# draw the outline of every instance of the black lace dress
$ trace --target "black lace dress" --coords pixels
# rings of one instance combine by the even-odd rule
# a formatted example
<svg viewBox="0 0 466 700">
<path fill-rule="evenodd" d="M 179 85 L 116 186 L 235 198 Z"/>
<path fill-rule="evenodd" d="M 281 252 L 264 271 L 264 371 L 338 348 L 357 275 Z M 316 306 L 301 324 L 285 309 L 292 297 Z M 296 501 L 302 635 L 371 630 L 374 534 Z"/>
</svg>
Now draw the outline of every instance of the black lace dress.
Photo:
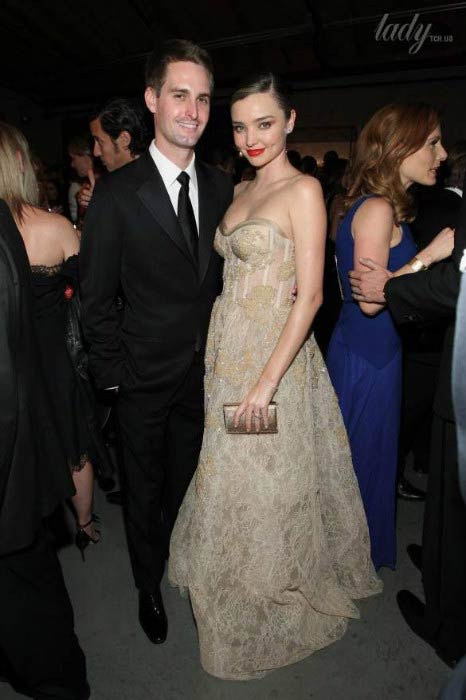
<svg viewBox="0 0 466 700">
<path fill-rule="evenodd" d="M 61 264 L 54 266 L 32 265 L 31 269 L 35 301 L 34 312 L 39 349 L 39 357 L 49 402 L 69 467 L 73 471 L 81 469 L 89 459 L 101 478 L 110 478 L 112 473 L 112 466 L 99 429 L 95 403 L 87 374 L 82 367 L 77 367 L 74 355 L 69 343 L 69 329 L 71 306 L 78 299 L 72 297 L 78 293 L 78 255 L 73 255 Z"/>
</svg>

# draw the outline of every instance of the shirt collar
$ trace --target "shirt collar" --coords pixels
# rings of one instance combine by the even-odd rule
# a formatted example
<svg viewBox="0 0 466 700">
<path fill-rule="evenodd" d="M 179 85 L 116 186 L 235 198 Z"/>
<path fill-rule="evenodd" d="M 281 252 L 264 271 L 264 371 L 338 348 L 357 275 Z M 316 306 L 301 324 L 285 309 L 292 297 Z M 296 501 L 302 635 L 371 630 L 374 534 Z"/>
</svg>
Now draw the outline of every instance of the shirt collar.
<svg viewBox="0 0 466 700">
<path fill-rule="evenodd" d="M 455 193 L 461 197 L 463 196 L 463 192 L 461 188 L 450 186 L 448 186 L 444 188 Z"/>
<path fill-rule="evenodd" d="M 149 148 L 149 151 L 161 176 L 167 190 L 176 182 L 181 170 L 181 169 L 163 154 L 156 146 L 154 141 L 152 141 Z M 193 156 L 189 164 L 185 169 L 185 171 L 190 177 L 190 183 L 197 192 L 197 180 L 195 164 L 195 155 L 193 152 Z"/>
</svg>

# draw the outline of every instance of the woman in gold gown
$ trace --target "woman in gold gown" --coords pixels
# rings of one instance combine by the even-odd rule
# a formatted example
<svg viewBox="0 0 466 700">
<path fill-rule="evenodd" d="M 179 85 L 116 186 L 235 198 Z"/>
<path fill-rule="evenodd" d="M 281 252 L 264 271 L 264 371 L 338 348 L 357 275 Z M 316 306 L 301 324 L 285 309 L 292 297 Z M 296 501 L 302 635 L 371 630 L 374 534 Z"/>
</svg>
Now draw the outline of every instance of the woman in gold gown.
<svg viewBox="0 0 466 700">
<path fill-rule="evenodd" d="M 321 302 L 326 228 L 326 213 L 319 181 L 292 168 L 286 157 L 286 135 L 294 129 L 295 113 L 277 77 L 267 73 L 245 84 L 232 97 L 232 121 L 236 148 L 257 168 L 255 180 L 240 183 L 215 239 L 215 249 L 225 258 L 224 288 L 212 311 L 206 359 L 206 425 L 199 465 L 179 513 L 171 541 L 169 567 L 170 582 L 189 593 L 198 629 L 202 665 L 207 672 L 224 679 L 258 678 L 271 669 L 293 663 L 343 636 L 349 619 L 360 616 L 353 600 L 377 593 L 382 589 L 371 563 L 368 531 L 342 418 L 321 354 L 309 329 Z M 235 420 L 245 420 L 250 434 L 228 434 L 224 427 L 223 404 L 239 402 Z M 278 434 L 256 432 L 267 420 L 267 408 L 272 399 L 277 403 Z M 292 294 L 295 283 L 299 291 L 294 304 Z"/>
</svg>

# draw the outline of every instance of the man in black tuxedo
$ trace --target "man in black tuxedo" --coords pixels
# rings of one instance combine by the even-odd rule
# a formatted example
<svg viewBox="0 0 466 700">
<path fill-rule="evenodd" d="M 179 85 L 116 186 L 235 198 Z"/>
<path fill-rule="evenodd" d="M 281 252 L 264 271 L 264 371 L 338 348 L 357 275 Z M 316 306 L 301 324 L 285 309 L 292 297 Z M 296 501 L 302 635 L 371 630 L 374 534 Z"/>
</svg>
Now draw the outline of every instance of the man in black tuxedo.
<svg viewBox="0 0 466 700">
<path fill-rule="evenodd" d="M 408 453 L 412 450 L 414 461 L 414 469 L 424 473 L 428 472 L 432 416 L 443 345 L 449 319 L 438 322 L 424 323 L 421 327 L 408 324 L 399 327 L 403 342 L 403 402 L 400 438 L 400 466 L 398 476 L 398 496 L 410 500 L 420 500 L 424 494 L 404 478 L 404 461 Z M 444 186 L 436 188 L 427 187 L 420 191 L 418 198 L 418 214 L 411 226 L 413 235 L 419 250 L 423 250 L 444 227 L 455 228 L 461 206 L 462 185 L 466 168 L 466 154 L 460 151 L 456 154 L 449 153 L 448 164 L 449 173 Z M 454 420 L 450 412 L 449 420 Z"/>
<path fill-rule="evenodd" d="M 454 348 L 452 381 L 454 405 L 458 436 L 458 458 L 461 490 L 464 502 L 466 502 L 466 273 L 466 247 L 460 262 L 460 268 L 462 272 L 462 278 L 461 287 L 457 309 Z"/>
<path fill-rule="evenodd" d="M 457 308 L 453 360 L 452 388 L 457 431 L 458 449 L 458 460 L 460 487 L 463 499 L 466 503 L 466 273 L 466 248 L 459 265 L 463 274 Z M 466 655 L 457 666 L 442 694 L 441 700 L 463 700 L 466 696 Z"/>
<path fill-rule="evenodd" d="M 149 136 L 142 110 L 128 99 L 122 98 L 117 98 L 107 102 L 92 115 L 89 122 L 89 129 L 94 143 L 93 152 L 94 158 L 99 158 L 107 171 L 112 172 L 136 159 L 147 150 L 149 143 Z M 95 182 L 94 177 L 91 182 L 84 182 L 76 196 L 81 211 L 86 211 L 92 198 Z M 111 406 L 112 402 L 111 397 L 106 397 L 101 406 L 101 420 L 104 424 L 107 439 L 110 443 L 108 429 L 113 433 L 114 412 L 109 420 Z M 122 505 L 122 492 L 118 490 L 106 494 L 106 500 L 113 504 Z M 120 307 L 123 302 L 119 301 Z"/>
<path fill-rule="evenodd" d="M 355 299 L 369 302 L 386 303 L 396 322 L 401 324 L 450 319 L 441 360 L 434 409 L 430 466 L 426 503 L 421 562 L 422 578 L 425 596 L 425 605 L 408 591 L 400 591 L 397 598 L 401 613 L 412 630 L 435 648 L 438 655 L 452 667 L 466 651 L 466 507 L 461 498 L 458 475 L 455 427 L 451 391 L 451 375 L 455 312 L 461 275 L 460 264 L 466 244 L 466 201 L 463 197 L 456 228 L 454 249 L 451 259 L 442 262 L 426 272 L 395 277 L 372 261 L 364 261 L 371 270 L 367 272 L 349 272 Z"/>
<path fill-rule="evenodd" d="M 139 592 L 139 620 L 151 642 L 162 643 L 167 635 L 167 622 L 160 590 L 170 536 L 178 510 L 197 464 L 203 433 L 204 410 L 203 399 L 204 351 L 211 309 L 221 284 L 221 259 L 213 250 L 214 232 L 232 198 L 232 183 L 226 174 L 195 159 L 194 149 L 208 121 L 213 80 L 210 58 L 204 50 L 188 41 L 174 40 L 149 57 L 146 72 L 146 105 L 154 115 L 155 138 L 146 154 L 98 181 L 85 221 L 81 252 L 81 282 L 84 330 L 90 345 L 90 366 L 99 388 L 118 392 L 118 410 L 121 438 L 126 529 L 135 582 Z M 115 300 L 120 284 L 126 301 L 121 328 L 118 321 Z"/>
<path fill-rule="evenodd" d="M 23 691 L 32 694 L 35 699 L 86 700 L 90 694 L 86 678 L 85 658 L 74 632 L 73 613 L 58 560 L 44 533 L 42 520 L 74 492 L 71 477 L 46 400 L 46 393 L 41 380 L 32 308 L 33 296 L 29 263 L 23 241 L 6 203 L 0 200 L 0 405 L 0 670 Z"/>
</svg>

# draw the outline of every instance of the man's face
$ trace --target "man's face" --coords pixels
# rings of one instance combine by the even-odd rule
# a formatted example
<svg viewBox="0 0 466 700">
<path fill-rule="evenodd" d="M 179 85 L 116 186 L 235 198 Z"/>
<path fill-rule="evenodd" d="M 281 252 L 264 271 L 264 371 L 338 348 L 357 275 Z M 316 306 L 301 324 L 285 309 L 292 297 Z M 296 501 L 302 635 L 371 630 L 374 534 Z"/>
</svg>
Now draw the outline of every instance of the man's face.
<svg viewBox="0 0 466 700">
<path fill-rule="evenodd" d="M 181 61 L 168 64 L 165 81 L 158 97 L 151 87 L 146 89 L 146 103 L 149 109 L 154 113 L 156 132 L 155 142 L 158 148 L 168 157 L 173 157 L 182 149 L 191 150 L 199 140 L 207 124 L 210 111 L 210 100 L 211 92 L 209 74 L 203 66 L 187 61 Z"/>
<path fill-rule="evenodd" d="M 85 154 L 79 154 L 69 151 L 71 166 L 75 171 L 79 177 L 86 177 L 88 173 L 93 167 L 92 159 L 89 155 Z"/>
<path fill-rule="evenodd" d="M 121 167 L 133 159 L 127 143 L 122 143 L 128 139 L 122 139 L 122 135 L 128 132 L 122 132 L 115 141 L 103 130 L 99 119 L 98 118 L 90 122 L 90 129 L 94 143 L 93 153 L 95 157 L 99 157 L 106 168 L 110 172 Z"/>
</svg>

